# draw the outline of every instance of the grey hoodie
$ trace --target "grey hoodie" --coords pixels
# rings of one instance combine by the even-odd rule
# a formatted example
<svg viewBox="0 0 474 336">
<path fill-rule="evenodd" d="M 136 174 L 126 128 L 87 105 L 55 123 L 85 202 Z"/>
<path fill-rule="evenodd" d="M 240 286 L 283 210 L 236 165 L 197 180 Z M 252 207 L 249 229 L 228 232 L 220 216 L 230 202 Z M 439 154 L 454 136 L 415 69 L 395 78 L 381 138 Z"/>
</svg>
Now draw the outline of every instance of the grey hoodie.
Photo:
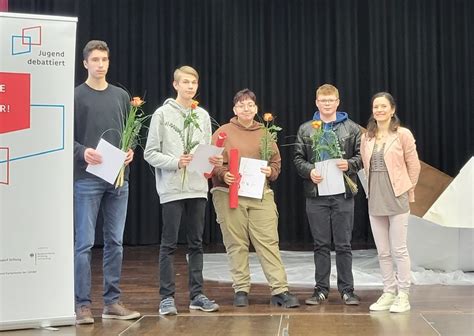
<svg viewBox="0 0 474 336">
<path fill-rule="evenodd" d="M 178 129 L 183 130 L 184 119 L 189 112 L 190 114 L 190 109 L 186 109 L 170 98 L 165 101 L 162 106 L 157 109 L 153 115 L 151 121 L 144 156 L 146 161 L 155 168 L 156 189 L 160 198 L 161 204 L 177 200 L 193 198 L 207 198 L 208 190 L 208 182 L 205 177 L 195 172 L 187 171 L 185 180 L 183 185 L 183 177 L 184 169 L 179 169 L 178 166 L 179 157 L 185 152 L 179 134 L 168 124 L 174 124 Z M 193 140 L 203 144 L 210 144 L 212 132 L 209 114 L 202 108 L 198 106 L 196 112 L 199 118 L 200 129 L 195 130 L 193 136 Z"/>
</svg>

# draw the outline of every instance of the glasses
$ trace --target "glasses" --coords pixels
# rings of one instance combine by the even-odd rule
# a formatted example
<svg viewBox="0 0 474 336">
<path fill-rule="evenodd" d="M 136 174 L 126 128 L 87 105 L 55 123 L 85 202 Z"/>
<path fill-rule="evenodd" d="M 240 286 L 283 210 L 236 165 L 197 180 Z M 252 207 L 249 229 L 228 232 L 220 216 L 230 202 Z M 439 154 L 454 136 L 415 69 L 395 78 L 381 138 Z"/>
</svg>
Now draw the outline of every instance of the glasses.
<svg viewBox="0 0 474 336">
<path fill-rule="evenodd" d="M 318 98 L 318 102 L 322 104 L 332 104 L 339 100 L 340 99 L 325 99 L 319 100 Z"/>
<path fill-rule="evenodd" d="M 244 108 L 252 109 L 256 107 L 256 104 L 252 103 L 248 103 L 250 104 L 238 104 L 234 106 L 238 109 L 246 109 Z"/>
</svg>

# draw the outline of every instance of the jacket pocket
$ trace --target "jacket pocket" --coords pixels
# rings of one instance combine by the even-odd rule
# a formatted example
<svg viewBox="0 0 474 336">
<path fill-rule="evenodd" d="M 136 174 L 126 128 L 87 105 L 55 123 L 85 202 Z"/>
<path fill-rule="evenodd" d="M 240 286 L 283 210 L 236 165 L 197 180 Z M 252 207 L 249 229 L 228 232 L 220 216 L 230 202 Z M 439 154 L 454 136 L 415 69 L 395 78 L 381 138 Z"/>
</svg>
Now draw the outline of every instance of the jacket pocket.
<svg viewBox="0 0 474 336">
<path fill-rule="evenodd" d="M 168 193 L 178 192 L 182 190 L 182 171 L 180 170 L 162 170 L 162 176 L 164 189 L 163 192 Z"/>
<path fill-rule="evenodd" d="M 208 180 L 198 173 L 194 172 L 189 172 L 188 170 L 185 183 L 189 184 L 187 189 L 190 191 L 197 192 L 207 192 L 208 190 Z"/>
</svg>

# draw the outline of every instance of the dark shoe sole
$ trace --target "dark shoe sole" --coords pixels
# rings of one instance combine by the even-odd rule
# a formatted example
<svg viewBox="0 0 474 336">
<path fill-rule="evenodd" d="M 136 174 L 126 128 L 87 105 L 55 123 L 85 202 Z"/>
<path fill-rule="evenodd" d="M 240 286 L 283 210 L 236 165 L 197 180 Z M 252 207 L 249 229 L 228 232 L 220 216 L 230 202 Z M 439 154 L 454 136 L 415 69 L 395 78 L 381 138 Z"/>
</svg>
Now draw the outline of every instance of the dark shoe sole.
<svg viewBox="0 0 474 336">
<path fill-rule="evenodd" d="M 285 302 L 285 301 L 278 297 L 272 297 L 271 300 L 270 304 L 273 306 L 279 306 L 283 308 L 295 308 L 300 306 L 299 302 L 298 301 L 296 298 L 292 299 L 289 300 Z"/>
<path fill-rule="evenodd" d="M 308 305 L 319 305 L 323 302 L 325 301 L 319 301 L 308 299 L 306 299 L 305 302 Z"/>
<path fill-rule="evenodd" d="M 344 304 L 347 305 L 358 305 L 361 303 L 358 301 L 351 301 L 353 302 L 349 301 L 344 301 Z"/>
<path fill-rule="evenodd" d="M 178 314 L 177 310 L 173 311 L 165 312 L 161 312 L 163 311 L 159 310 L 159 314 L 162 315 L 176 315 Z"/>
<path fill-rule="evenodd" d="M 236 307 L 247 307 L 249 305 L 247 297 L 245 300 L 240 300 L 242 299 L 236 300 L 234 300 L 233 305 Z"/>
<path fill-rule="evenodd" d="M 190 304 L 189 309 L 196 310 L 200 310 L 206 312 L 212 312 L 217 311 L 219 310 L 219 306 L 211 308 L 208 308 L 208 309 L 198 306 L 191 305 Z"/>
</svg>

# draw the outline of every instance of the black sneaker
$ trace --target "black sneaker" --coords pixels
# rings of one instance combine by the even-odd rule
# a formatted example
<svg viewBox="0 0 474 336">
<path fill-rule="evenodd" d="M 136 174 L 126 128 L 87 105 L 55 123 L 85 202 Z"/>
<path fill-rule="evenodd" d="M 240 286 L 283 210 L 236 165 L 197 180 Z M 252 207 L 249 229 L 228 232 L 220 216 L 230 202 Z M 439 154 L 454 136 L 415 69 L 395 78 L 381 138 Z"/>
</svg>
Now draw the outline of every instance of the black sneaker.
<svg viewBox="0 0 474 336">
<path fill-rule="evenodd" d="M 355 292 L 352 291 L 348 291 L 344 293 L 341 296 L 343 300 L 346 305 L 359 305 L 360 301 L 360 297 L 353 293 Z"/>
<path fill-rule="evenodd" d="M 272 295 L 271 301 L 271 305 L 280 306 L 284 308 L 294 308 L 299 307 L 299 303 L 298 298 L 294 295 L 287 291 L 284 292 L 276 295 Z"/>
<path fill-rule="evenodd" d="M 235 293 L 234 298 L 233 305 L 236 307 L 244 307 L 248 306 L 248 293 L 243 291 L 239 291 Z"/>
<path fill-rule="evenodd" d="M 314 290 L 312 297 L 309 298 L 305 300 L 305 303 L 308 305 L 318 305 L 324 301 L 328 300 L 327 299 L 327 296 L 322 292 L 320 288 L 316 287 Z"/>
</svg>

